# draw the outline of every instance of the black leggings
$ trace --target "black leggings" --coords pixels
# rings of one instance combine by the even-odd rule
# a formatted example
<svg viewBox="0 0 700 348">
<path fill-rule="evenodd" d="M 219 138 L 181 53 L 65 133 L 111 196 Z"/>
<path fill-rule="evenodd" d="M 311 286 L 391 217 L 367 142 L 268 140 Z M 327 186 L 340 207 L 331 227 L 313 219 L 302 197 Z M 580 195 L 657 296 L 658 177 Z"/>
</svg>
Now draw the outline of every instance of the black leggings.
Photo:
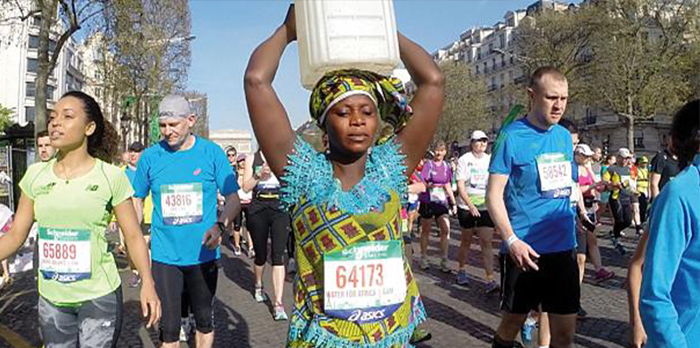
<svg viewBox="0 0 700 348">
<path fill-rule="evenodd" d="M 289 214 L 280 209 L 277 201 L 261 201 L 254 199 L 246 215 L 246 225 L 251 236 L 253 242 L 255 254 L 255 265 L 262 266 L 266 263 L 268 238 L 270 238 L 272 247 L 271 256 L 273 266 L 279 266 L 284 264 L 284 255 L 290 230 L 290 218 Z"/>
<path fill-rule="evenodd" d="M 647 220 L 648 199 L 646 195 L 645 194 L 641 194 L 638 199 L 639 203 L 640 217 L 640 222 L 643 223 Z"/>
<path fill-rule="evenodd" d="M 233 230 L 237 232 L 241 232 L 242 222 L 243 224 L 244 215 L 247 217 L 248 204 L 241 206 L 241 210 L 238 215 L 234 218 L 233 223 Z"/>
<path fill-rule="evenodd" d="M 178 342 L 180 329 L 183 306 L 182 295 L 187 294 L 191 311 L 195 316 L 196 330 L 204 334 L 214 331 L 212 304 L 216 289 L 218 278 L 218 267 L 215 260 L 198 265 L 186 266 L 169 265 L 153 260 L 152 265 L 152 272 L 158 294 L 161 300 L 162 311 L 161 324 L 161 340 L 166 343 Z"/>
<path fill-rule="evenodd" d="M 620 232 L 632 224 L 632 209 L 630 200 L 625 201 L 621 201 L 618 199 L 612 199 L 612 197 L 609 201 L 610 208 L 614 218 L 613 234 L 615 238 L 620 238 Z"/>
</svg>

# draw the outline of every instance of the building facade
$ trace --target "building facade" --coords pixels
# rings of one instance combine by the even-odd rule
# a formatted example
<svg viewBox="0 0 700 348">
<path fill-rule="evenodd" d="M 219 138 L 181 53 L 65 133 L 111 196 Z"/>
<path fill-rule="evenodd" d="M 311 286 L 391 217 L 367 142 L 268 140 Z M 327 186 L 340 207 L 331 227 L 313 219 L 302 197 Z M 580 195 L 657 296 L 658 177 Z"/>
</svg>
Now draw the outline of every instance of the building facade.
<svg viewBox="0 0 700 348">
<path fill-rule="evenodd" d="M 35 120 L 35 98 L 36 92 L 35 83 L 38 67 L 39 28 L 41 17 L 31 17 L 24 21 L 18 21 L 10 25 L 0 26 L 0 77 L 3 81 L 0 85 L 0 105 L 14 110 L 13 121 L 23 126 Z M 62 46 L 55 68 L 51 73 L 48 80 L 47 99 L 48 108 L 51 109 L 58 98 L 66 92 L 73 90 L 82 90 L 85 85 L 85 77 L 83 73 L 84 62 L 80 52 L 80 46 L 74 39 L 70 39 Z M 49 50 L 51 55 L 56 44 L 58 33 L 52 32 L 50 36 Z M 31 1 L 25 0 L 28 9 Z M 44 124 L 39 128 L 45 128 Z"/>
<path fill-rule="evenodd" d="M 519 26 L 533 16 L 542 11 L 553 11 L 562 12 L 577 9 L 576 5 L 558 1 L 546 0 L 539 0 L 522 9 L 505 12 L 502 20 L 491 26 L 472 28 L 463 32 L 458 39 L 434 53 L 433 58 L 438 62 L 450 60 L 455 61 L 462 61 L 467 64 L 472 75 L 483 80 L 486 85 L 488 93 L 486 102 L 493 119 L 491 132 L 493 136 L 497 131 L 503 118 L 516 103 L 523 102 L 525 88 L 528 78 L 523 62 L 528 57 L 523 57 L 519 54 L 516 43 Z M 569 103 L 565 117 L 573 120 L 579 125 L 582 135 L 582 140 L 593 146 L 602 148 L 612 153 L 621 147 L 627 147 L 627 130 L 620 118 L 609 111 L 579 103 Z M 670 119 L 662 114 L 651 119 L 635 122 L 634 138 L 635 150 L 641 154 L 651 154 L 663 148 L 670 129 Z M 587 4 L 592 0 L 587 0 L 582 3 Z"/>
</svg>

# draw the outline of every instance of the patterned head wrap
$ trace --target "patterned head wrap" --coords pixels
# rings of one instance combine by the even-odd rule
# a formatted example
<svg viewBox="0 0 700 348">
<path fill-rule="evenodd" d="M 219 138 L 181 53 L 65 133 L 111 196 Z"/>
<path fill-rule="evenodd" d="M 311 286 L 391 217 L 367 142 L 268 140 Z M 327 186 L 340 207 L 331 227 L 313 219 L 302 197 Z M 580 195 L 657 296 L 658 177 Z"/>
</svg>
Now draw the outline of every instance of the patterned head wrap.
<svg viewBox="0 0 700 348">
<path fill-rule="evenodd" d="M 405 126 L 411 116 L 412 112 L 403 95 L 404 89 L 402 82 L 396 78 L 383 76 L 372 72 L 354 69 L 330 71 L 319 80 L 312 92 L 309 105 L 311 116 L 316 122 L 319 128 L 324 129 L 325 118 L 329 110 L 340 101 L 353 95 L 366 95 L 375 103 L 379 116 L 390 129 L 380 129 L 381 135 L 377 143 L 381 144 Z"/>
</svg>

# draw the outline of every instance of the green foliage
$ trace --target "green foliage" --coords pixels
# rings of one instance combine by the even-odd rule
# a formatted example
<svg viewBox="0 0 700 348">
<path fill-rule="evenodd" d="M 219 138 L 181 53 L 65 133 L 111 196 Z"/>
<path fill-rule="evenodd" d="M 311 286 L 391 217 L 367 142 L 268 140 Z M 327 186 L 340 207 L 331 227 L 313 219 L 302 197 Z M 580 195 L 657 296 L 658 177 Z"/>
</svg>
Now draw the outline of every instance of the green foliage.
<svg viewBox="0 0 700 348">
<path fill-rule="evenodd" d="M 628 146 L 633 149 L 633 131 L 635 122 L 661 115 L 668 115 L 700 89 L 697 74 L 700 63 L 697 53 L 700 2 L 667 0 L 610 0 L 584 5 L 577 10 L 563 13 L 545 11 L 526 20 L 519 28 L 517 46 L 527 70 L 531 71 L 538 66 L 552 65 L 560 69 L 569 79 L 570 100 L 611 111 L 618 116 L 628 131 Z"/>
<path fill-rule="evenodd" d="M 4 130 L 13 124 L 12 117 L 15 114 L 14 109 L 4 107 L 4 106 L 0 105 L 0 132 L 4 132 Z"/>
<path fill-rule="evenodd" d="M 448 61 L 442 63 L 440 67 L 445 77 L 445 96 L 442 116 L 435 136 L 436 140 L 442 140 L 447 143 L 464 140 L 469 136 L 469 132 L 476 129 L 487 130 L 491 129 L 492 125 L 486 105 L 487 92 L 485 82 L 476 76 L 472 76 L 467 65 L 458 61 Z"/>
</svg>

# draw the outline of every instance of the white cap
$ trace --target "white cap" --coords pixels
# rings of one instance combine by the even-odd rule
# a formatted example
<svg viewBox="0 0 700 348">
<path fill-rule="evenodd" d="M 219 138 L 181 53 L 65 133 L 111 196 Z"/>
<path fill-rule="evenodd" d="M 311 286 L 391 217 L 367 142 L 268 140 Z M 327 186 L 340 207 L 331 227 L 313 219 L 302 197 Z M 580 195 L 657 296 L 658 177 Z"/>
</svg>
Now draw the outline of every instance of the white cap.
<svg viewBox="0 0 700 348">
<path fill-rule="evenodd" d="M 476 140 L 487 139 L 488 141 L 488 137 L 485 132 L 484 132 L 480 130 L 475 130 L 471 135 L 471 140 Z"/>
<path fill-rule="evenodd" d="M 618 155 L 623 158 L 631 158 L 632 156 L 632 155 L 629 149 L 625 148 L 620 148 L 618 151 Z"/>
<path fill-rule="evenodd" d="M 587 144 L 580 144 L 576 146 L 575 153 L 584 155 L 585 156 L 592 156 L 595 154 L 594 153 Z"/>
</svg>

